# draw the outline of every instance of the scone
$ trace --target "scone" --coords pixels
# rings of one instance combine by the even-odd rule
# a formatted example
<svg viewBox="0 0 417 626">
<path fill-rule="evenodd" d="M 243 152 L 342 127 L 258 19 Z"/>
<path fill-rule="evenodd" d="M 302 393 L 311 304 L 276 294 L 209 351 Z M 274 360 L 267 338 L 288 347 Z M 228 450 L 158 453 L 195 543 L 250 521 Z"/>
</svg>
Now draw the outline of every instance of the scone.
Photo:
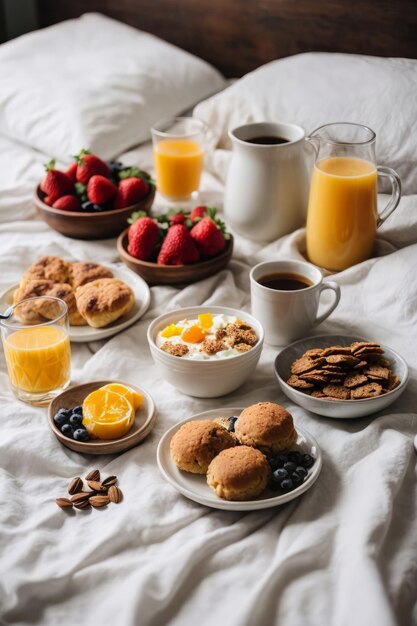
<svg viewBox="0 0 417 626">
<path fill-rule="evenodd" d="M 127 313 L 132 309 L 134 302 L 134 295 L 132 289 L 122 281 L 114 278 L 103 278 L 88 283 L 79 287 L 75 291 L 75 296 L 78 310 L 89 325 L 95 328 L 100 328 L 108 325 Z"/>
<path fill-rule="evenodd" d="M 23 287 L 19 287 L 14 293 L 13 298 L 14 304 L 22 300 L 39 296 L 50 296 L 62 299 L 66 302 L 68 308 L 69 324 L 79 326 L 88 324 L 80 314 L 77 308 L 74 291 L 68 283 L 55 283 L 49 280 L 35 280 L 26 283 Z M 53 319 L 59 315 L 60 309 L 55 305 L 53 301 L 46 301 L 42 303 L 29 301 L 19 307 L 19 318 L 25 323 L 39 323 L 39 316 L 48 319 Z"/>
<path fill-rule="evenodd" d="M 74 289 L 76 289 L 81 286 L 101 278 L 113 278 L 113 274 L 110 270 L 99 264 L 92 262 L 74 262 L 70 264 L 71 266 L 71 283 Z"/>
<path fill-rule="evenodd" d="M 30 266 L 23 275 L 21 282 L 21 286 L 24 287 L 28 282 L 32 282 L 36 280 L 49 280 L 55 283 L 69 283 L 71 272 L 71 265 L 67 262 L 59 257 L 55 256 L 44 256 L 39 259 Z"/>
<path fill-rule="evenodd" d="M 179 469 L 196 474 L 205 474 L 213 458 L 220 452 L 235 445 L 235 441 L 231 435 L 226 429 L 211 420 L 198 420 L 188 422 L 182 425 L 172 438 L 170 444 L 170 452 L 173 460 Z"/>
<path fill-rule="evenodd" d="M 52 296 L 64 300 L 67 305 L 69 321 L 70 325 L 79 326 L 87 325 L 86 320 L 81 315 L 77 307 L 74 290 L 68 283 L 63 284 L 54 284 L 45 295 Z M 53 315 L 48 319 L 52 319 L 57 315 Z"/>
<path fill-rule="evenodd" d="M 55 285 L 51 280 L 40 279 L 25 283 L 15 290 L 13 296 L 13 304 L 15 305 L 23 300 L 48 295 L 48 291 Z M 40 315 L 36 301 L 29 301 L 22 304 L 15 310 L 15 314 L 22 323 L 29 324 L 41 323 Z"/>
<path fill-rule="evenodd" d="M 258 448 L 263 452 L 267 454 L 275 454 L 291 448 L 295 443 L 297 439 L 297 433 L 294 427 L 292 416 L 286 409 L 277 404 L 269 402 L 261 402 L 250 406 L 243 410 L 235 424 L 235 432 L 241 444 L 244 444 Z"/>
<path fill-rule="evenodd" d="M 236 501 L 249 500 L 258 497 L 266 488 L 270 474 L 270 467 L 263 453 L 252 447 L 244 445 L 224 450 L 217 455 L 209 465 L 207 473 L 207 482 L 220 498 Z"/>
</svg>

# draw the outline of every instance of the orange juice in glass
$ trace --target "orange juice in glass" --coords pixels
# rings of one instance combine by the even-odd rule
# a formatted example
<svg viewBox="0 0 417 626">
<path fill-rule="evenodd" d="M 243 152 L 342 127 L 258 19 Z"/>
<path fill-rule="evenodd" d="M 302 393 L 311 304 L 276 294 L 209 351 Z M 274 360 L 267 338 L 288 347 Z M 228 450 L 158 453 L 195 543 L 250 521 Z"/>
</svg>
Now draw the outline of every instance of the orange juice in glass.
<svg viewBox="0 0 417 626">
<path fill-rule="evenodd" d="M 377 229 L 394 210 L 398 205 L 401 195 L 401 185 L 397 174 L 389 168 L 375 165 L 375 134 L 371 129 L 357 124 L 342 123 L 327 125 L 318 129 L 308 139 L 315 148 L 317 157 L 311 180 L 307 220 L 307 254 L 310 261 L 319 266 L 334 271 L 342 270 L 367 259 L 371 256 Z M 392 184 L 392 198 L 382 212 L 378 215 L 377 200 L 377 190 L 378 176 L 388 177 Z"/>
<path fill-rule="evenodd" d="M 152 127 L 153 147 L 157 189 L 161 195 L 172 201 L 188 201 L 199 189 L 204 162 L 204 148 L 206 140 L 207 128 L 205 124 L 198 119 L 183 117 L 177 117 L 159 121 Z"/>
<path fill-rule="evenodd" d="M 35 404 L 45 404 L 67 387 L 70 381 L 70 343 L 68 335 L 68 315 L 66 303 L 59 299 L 45 296 L 24 300 L 13 307 L 11 317 L 1 322 L 3 345 L 10 384 L 17 397 L 21 400 Z"/>
</svg>

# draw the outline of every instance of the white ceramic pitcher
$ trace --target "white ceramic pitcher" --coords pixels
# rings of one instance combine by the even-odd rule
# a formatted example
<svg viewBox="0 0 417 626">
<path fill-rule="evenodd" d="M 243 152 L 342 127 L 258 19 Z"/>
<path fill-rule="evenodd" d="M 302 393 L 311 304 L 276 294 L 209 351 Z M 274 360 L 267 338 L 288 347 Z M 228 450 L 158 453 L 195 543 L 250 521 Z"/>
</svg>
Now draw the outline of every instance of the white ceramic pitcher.
<svg viewBox="0 0 417 626">
<path fill-rule="evenodd" d="M 293 124 L 275 123 L 254 123 L 238 127 L 229 132 L 233 148 L 233 153 L 226 184 L 224 210 L 227 223 L 240 235 L 259 242 L 269 242 L 291 232 L 305 224 L 309 185 L 309 175 L 305 145 L 305 134 L 302 128 Z M 284 139 L 285 143 L 264 144 L 260 143 L 252 143 L 254 139 L 267 138 L 276 137 Z"/>
</svg>

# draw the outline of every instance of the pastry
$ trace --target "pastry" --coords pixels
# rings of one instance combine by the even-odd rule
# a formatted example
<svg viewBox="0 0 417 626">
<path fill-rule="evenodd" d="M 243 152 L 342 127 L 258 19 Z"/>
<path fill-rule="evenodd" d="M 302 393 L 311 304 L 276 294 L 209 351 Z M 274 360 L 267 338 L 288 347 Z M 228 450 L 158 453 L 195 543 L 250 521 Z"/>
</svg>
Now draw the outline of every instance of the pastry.
<svg viewBox="0 0 417 626">
<path fill-rule="evenodd" d="M 218 497 L 228 500 L 249 500 L 257 497 L 266 489 L 270 474 L 270 468 L 265 456 L 258 450 L 250 446 L 243 445 L 223 450 L 213 459 L 208 468 L 207 475 L 207 483 L 216 493 Z"/>
<path fill-rule="evenodd" d="M 54 284 L 46 295 L 62 299 L 66 302 L 68 310 L 69 324 L 75 326 L 85 326 L 87 323 L 80 313 L 77 307 L 74 290 L 68 283 L 64 284 Z"/>
<path fill-rule="evenodd" d="M 214 421 L 208 420 L 198 420 L 188 422 L 182 425 L 172 438 L 170 444 L 170 452 L 173 460 L 179 469 L 196 474 L 205 474 L 213 458 L 223 450 L 235 446 L 235 441 L 231 434 L 224 428 Z"/>
<path fill-rule="evenodd" d="M 69 282 L 71 273 L 71 264 L 56 256 L 43 256 L 35 262 L 27 269 L 22 278 L 21 285 L 23 287 L 29 282 L 36 280 L 49 280 L 55 283 L 65 283 Z"/>
<path fill-rule="evenodd" d="M 114 278 L 103 278 L 88 283 L 79 287 L 75 291 L 75 296 L 78 310 L 89 325 L 96 328 L 100 328 L 108 325 L 127 313 L 132 309 L 134 302 L 134 295 L 132 289 L 122 281 Z"/>
<path fill-rule="evenodd" d="M 54 283 L 49 280 L 34 280 L 26 283 L 14 292 L 13 299 L 15 304 L 23 300 L 40 296 L 52 296 L 64 300 L 68 308 L 69 321 L 71 325 L 86 325 L 87 323 L 80 314 L 77 308 L 75 297 L 72 287 L 67 283 Z M 60 309 L 51 301 L 45 301 L 40 305 L 39 301 L 33 301 L 22 304 L 19 308 L 19 317 L 23 323 L 39 323 L 39 316 L 48 319 L 53 319 L 59 315 Z"/>
<path fill-rule="evenodd" d="M 241 444 L 256 447 L 267 454 L 274 454 L 291 448 L 295 443 L 297 439 L 297 433 L 294 427 L 292 416 L 286 409 L 279 405 L 269 402 L 261 402 L 245 408 L 238 418 L 235 424 L 235 432 Z"/>
<path fill-rule="evenodd" d="M 111 271 L 102 265 L 92 262 L 73 262 L 71 265 L 72 272 L 71 279 L 71 283 L 74 289 L 76 289 L 81 286 L 101 278 L 113 278 L 113 275 Z"/>
</svg>

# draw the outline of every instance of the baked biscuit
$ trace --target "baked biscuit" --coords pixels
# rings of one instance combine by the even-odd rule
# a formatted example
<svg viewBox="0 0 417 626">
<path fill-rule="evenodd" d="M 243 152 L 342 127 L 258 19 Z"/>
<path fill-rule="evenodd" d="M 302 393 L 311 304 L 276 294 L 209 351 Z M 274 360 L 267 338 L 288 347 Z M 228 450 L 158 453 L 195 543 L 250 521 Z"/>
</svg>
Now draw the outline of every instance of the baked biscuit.
<svg viewBox="0 0 417 626">
<path fill-rule="evenodd" d="M 30 299 L 42 296 L 48 295 L 48 291 L 53 287 L 54 283 L 49 280 L 42 279 L 40 280 L 34 280 L 30 282 L 26 282 L 15 290 L 13 296 L 13 304 L 15 305 L 23 300 L 29 299 L 28 302 L 25 302 L 18 307 L 15 311 L 16 316 L 23 324 L 33 324 L 42 322 L 36 301 Z"/>
<path fill-rule="evenodd" d="M 71 264 L 56 256 L 44 256 L 39 259 L 28 268 L 22 277 L 21 286 L 25 286 L 29 282 L 37 280 L 49 280 L 55 283 L 65 283 L 69 282 L 71 273 Z"/>
<path fill-rule="evenodd" d="M 258 497 L 266 488 L 270 474 L 270 468 L 265 456 L 257 449 L 244 445 L 224 450 L 213 459 L 208 468 L 207 475 L 207 484 L 215 491 L 217 496 L 226 500 L 239 501 L 249 500 Z"/>
<path fill-rule="evenodd" d="M 77 308 L 75 297 L 72 287 L 67 283 L 54 283 L 49 280 L 35 280 L 26 283 L 24 287 L 19 287 L 14 293 L 13 299 L 15 303 L 28 298 L 33 298 L 39 296 L 52 296 L 64 300 L 67 305 L 70 324 L 79 326 L 88 324 L 80 314 Z M 19 318 L 26 323 L 32 323 L 39 322 L 39 316 L 48 319 L 53 319 L 59 315 L 60 310 L 53 301 L 46 301 L 41 304 L 38 302 L 26 302 L 19 307 Z"/>
<path fill-rule="evenodd" d="M 103 278 L 88 283 L 79 287 L 75 291 L 75 296 L 78 310 L 89 325 L 95 328 L 100 328 L 108 325 L 127 313 L 132 309 L 134 302 L 134 295 L 132 289 L 122 281 L 114 278 Z"/>
<path fill-rule="evenodd" d="M 74 291 L 72 287 L 67 283 L 63 284 L 54 284 L 50 289 L 46 295 L 55 297 L 64 300 L 67 305 L 69 321 L 70 325 L 77 326 L 82 326 L 87 325 L 87 321 L 83 318 L 78 310 Z M 50 319 L 53 319 L 60 312 L 56 310 L 56 314 L 51 316 Z M 50 311 L 52 314 L 52 307 Z"/>
<path fill-rule="evenodd" d="M 262 452 L 272 455 L 291 448 L 295 443 L 297 439 L 297 433 L 294 427 L 292 416 L 286 409 L 279 405 L 269 402 L 261 402 L 248 407 L 243 410 L 238 419 L 235 425 L 235 432 L 241 444 L 247 445 L 259 448 Z"/>
<path fill-rule="evenodd" d="M 92 262 L 73 262 L 71 265 L 71 283 L 74 289 L 101 278 L 113 278 L 113 274 L 110 270 L 99 264 Z"/>
<path fill-rule="evenodd" d="M 205 474 L 213 458 L 223 450 L 230 447 L 235 446 L 235 441 L 232 435 L 224 428 L 212 420 L 196 420 L 184 423 L 171 439 L 170 446 L 171 457 L 179 469 L 196 474 Z"/>
</svg>

